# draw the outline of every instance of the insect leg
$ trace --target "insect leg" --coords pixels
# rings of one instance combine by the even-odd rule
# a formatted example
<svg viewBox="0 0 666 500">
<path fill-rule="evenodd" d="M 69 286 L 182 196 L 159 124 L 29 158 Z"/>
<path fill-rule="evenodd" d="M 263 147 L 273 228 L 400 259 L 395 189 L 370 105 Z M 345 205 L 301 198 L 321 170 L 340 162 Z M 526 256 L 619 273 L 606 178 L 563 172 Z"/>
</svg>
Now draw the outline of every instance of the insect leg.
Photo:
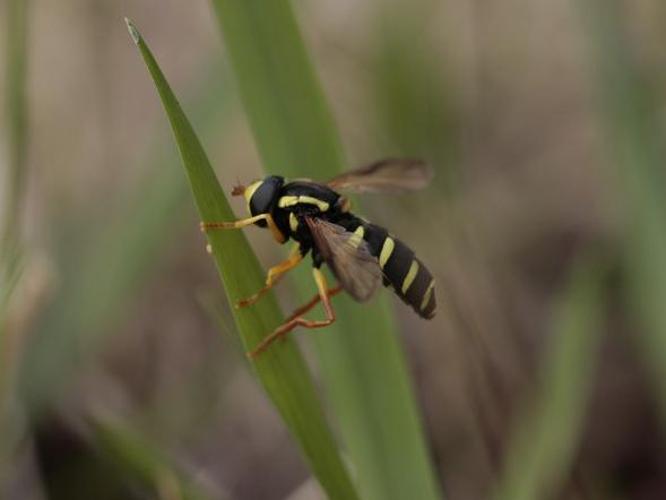
<svg viewBox="0 0 666 500">
<path fill-rule="evenodd" d="M 289 321 L 309 311 L 318 304 L 321 300 L 321 296 L 317 293 L 309 302 L 298 308 L 286 319 Z M 338 286 L 327 290 L 328 297 L 331 298 L 343 291 L 343 286 Z"/>
<path fill-rule="evenodd" d="M 292 250 L 288 259 L 270 268 L 266 280 L 266 284 L 255 294 L 245 299 L 241 300 L 236 304 L 236 308 L 240 308 L 248 306 L 256 302 L 262 295 L 273 287 L 280 279 L 284 274 L 298 265 L 302 261 L 303 257 L 301 253 L 299 245 L 295 245 Z"/>
<path fill-rule="evenodd" d="M 331 305 L 326 279 L 320 269 L 314 268 L 313 271 L 314 279 L 317 285 L 320 298 L 323 304 L 326 315 L 326 319 L 322 320 L 308 320 L 300 316 L 288 320 L 260 342 L 256 348 L 247 354 L 249 358 L 253 358 L 268 348 L 271 343 L 277 339 L 285 335 L 295 328 L 299 326 L 307 328 L 319 328 L 327 326 L 331 324 L 335 321 L 335 314 Z"/>
<path fill-rule="evenodd" d="M 253 224 L 261 220 L 265 220 L 273 236 L 280 244 L 287 240 L 275 223 L 271 213 L 264 213 L 248 218 L 230 222 L 200 222 L 200 227 L 203 232 L 218 229 L 239 229 Z"/>
<path fill-rule="evenodd" d="M 221 229 L 239 229 L 255 223 L 261 220 L 266 220 L 271 214 L 261 214 L 248 218 L 230 222 L 200 222 L 200 227 L 203 232 L 206 232 L 210 230 Z"/>
</svg>

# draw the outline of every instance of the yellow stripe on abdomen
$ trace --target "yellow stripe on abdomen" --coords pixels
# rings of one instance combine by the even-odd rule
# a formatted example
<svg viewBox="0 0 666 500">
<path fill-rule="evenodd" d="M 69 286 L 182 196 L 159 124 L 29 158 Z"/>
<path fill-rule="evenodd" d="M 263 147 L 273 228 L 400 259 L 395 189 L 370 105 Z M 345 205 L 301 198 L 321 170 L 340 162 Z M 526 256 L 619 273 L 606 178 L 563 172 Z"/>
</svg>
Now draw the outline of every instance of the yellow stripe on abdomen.
<svg viewBox="0 0 666 500">
<path fill-rule="evenodd" d="M 403 281 L 401 290 L 403 295 L 406 294 L 417 275 L 419 268 L 418 262 L 414 259 L 412 262 L 407 274 Z"/>
<path fill-rule="evenodd" d="M 350 245 L 355 248 L 358 248 L 363 238 L 365 232 L 364 228 L 361 224 L 354 232 L 352 236 L 350 237 L 349 242 Z"/>
<path fill-rule="evenodd" d="M 390 257 L 395 247 L 395 243 L 393 239 L 389 237 L 387 237 L 384 242 L 381 249 L 379 261 L 380 263 L 380 267 L 383 269 Z"/>
<path fill-rule="evenodd" d="M 420 307 L 420 311 L 424 311 L 428 305 L 431 297 L 434 291 L 434 280 L 431 280 L 431 281 L 427 288 L 425 293 L 424 294 Z"/>
</svg>

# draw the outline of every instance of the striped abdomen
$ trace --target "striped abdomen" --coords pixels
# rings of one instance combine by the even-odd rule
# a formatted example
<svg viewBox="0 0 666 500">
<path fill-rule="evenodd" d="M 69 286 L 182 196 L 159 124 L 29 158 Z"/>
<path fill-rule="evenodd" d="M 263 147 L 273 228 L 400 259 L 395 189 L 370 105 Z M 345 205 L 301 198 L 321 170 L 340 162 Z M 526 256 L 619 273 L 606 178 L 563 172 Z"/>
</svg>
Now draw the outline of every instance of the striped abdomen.
<svg viewBox="0 0 666 500">
<path fill-rule="evenodd" d="M 392 286 L 393 290 L 404 302 L 408 304 L 423 318 L 430 319 L 436 314 L 436 302 L 434 290 L 434 281 L 431 274 L 410 248 L 401 241 L 389 234 L 387 230 L 379 226 L 363 221 L 354 217 L 355 221 L 345 224 L 347 230 L 351 231 L 360 236 L 367 242 L 371 253 L 378 259 L 384 275 L 384 286 Z"/>
</svg>

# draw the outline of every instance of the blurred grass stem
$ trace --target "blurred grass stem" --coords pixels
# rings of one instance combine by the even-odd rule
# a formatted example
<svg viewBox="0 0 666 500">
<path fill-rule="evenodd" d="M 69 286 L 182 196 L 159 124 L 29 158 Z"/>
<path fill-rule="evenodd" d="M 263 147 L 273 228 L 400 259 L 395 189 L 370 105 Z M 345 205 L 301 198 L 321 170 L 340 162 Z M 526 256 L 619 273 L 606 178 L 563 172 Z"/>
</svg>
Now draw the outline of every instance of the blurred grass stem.
<svg viewBox="0 0 666 500">
<path fill-rule="evenodd" d="M 4 197 L 4 206 L 0 207 L 2 214 L 0 221 L 0 436 L 13 436 L 11 411 L 13 392 L 13 375 L 16 365 L 16 335 L 10 334 L 8 322 L 8 310 L 11 297 L 21 276 L 20 225 L 20 207 L 23 196 L 26 173 L 26 133 L 27 129 L 26 80 L 27 58 L 26 44 L 27 34 L 27 0 L 8 0 L 5 23 L 6 41 L 5 95 L 8 157 L 7 162 L 8 169 L 4 176 L 5 188 L 0 194 Z M 10 465 L 9 454 L 13 446 L 14 439 L 0 439 L 0 495 L 3 495 L 5 476 Z"/>
<path fill-rule="evenodd" d="M 134 430 L 103 418 L 94 418 L 88 421 L 91 427 L 94 441 L 106 458 L 129 477 L 143 485 L 150 491 L 157 493 L 156 498 L 167 500 L 204 500 L 208 497 L 196 483 L 174 465 L 172 460 L 140 434 Z"/>
<path fill-rule="evenodd" d="M 362 498 L 373 500 L 406 499 L 432 500 L 442 498 L 429 457 L 404 358 L 386 293 L 382 291 L 371 303 L 359 304 L 343 294 L 335 299 L 337 322 L 321 332 L 308 332 L 307 339 L 316 345 L 324 381 L 345 447 L 353 464 Z M 286 0 L 212 0 L 233 66 L 255 141 L 267 172 L 293 178 L 304 177 L 325 180 L 348 168 L 334 121 L 311 63 L 290 3 Z M 310 279 L 297 280 L 301 299 L 310 298 L 314 290 Z"/>
<path fill-rule="evenodd" d="M 504 475 L 501 479 L 495 498 L 499 500 L 528 500 L 555 497 L 559 495 L 570 476 L 582 429 L 597 360 L 602 331 L 604 270 L 598 260 L 586 259 L 580 261 L 575 267 L 568 286 L 556 309 L 552 329 L 552 335 L 544 348 L 545 356 L 536 386 L 534 400 L 513 427 L 515 431 L 508 448 Z"/>
<path fill-rule="evenodd" d="M 26 71 L 27 67 L 26 40 L 27 36 L 27 0 L 8 0 L 6 22 L 7 48 L 5 81 L 6 79 L 6 106 L 7 114 L 6 119 L 8 134 L 8 172 L 6 178 L 4 213 L 2 228 L 2 237 L 3 247 L 9 246 L 18 239 L 20 216 L 20 205 L 24 189 L 26 175 L 25 170 L 27 137 Z"/>
<path fill-rule="evenodd" d="M 608 161 L 615 164 L 615 186 L 623 205 L 624 213 L 623 243 L 625 276 L 628 284 L 628 302 L 642 331 L 636 339 L 641 349 L 657 395 L 663 425 L 666 426 L 666 309 L 662 303 L 666 294 L 666 209 L 663 135 L 664 131 L 657 114 L 662 107 L 641 68 L 625 22 L 624 9 L 628 7 L 615 0 L 584 0 L 580 5 L 590 35 L 592 60 L 597 71 L 600 99 L 600 116 L 606 129 L 609 148 L 613 156 Z"/>
</svg>

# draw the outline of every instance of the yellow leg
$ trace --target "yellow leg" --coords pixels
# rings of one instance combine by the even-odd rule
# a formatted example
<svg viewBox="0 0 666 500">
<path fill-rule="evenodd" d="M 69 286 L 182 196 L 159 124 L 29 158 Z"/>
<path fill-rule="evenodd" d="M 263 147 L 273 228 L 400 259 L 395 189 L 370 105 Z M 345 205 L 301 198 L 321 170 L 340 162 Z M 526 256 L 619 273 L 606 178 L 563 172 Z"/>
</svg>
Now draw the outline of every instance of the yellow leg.
<svg viewBox="0 0 666 500">
<path fill-rule="evenodd" d="M 255 349 L 251 351 L 247 354 L 249 358 L 254 358 L 269 347 L 269 345 L 279 338 L 281 338 L 298 326 L 306 328 L 319 328 L 327 326 L 331 324 L 335 321 L 335 315 L 331 303 L 328 289 L 324 275 L 320 270 L 315 268 L 313 271 L 315 281 L 317 285 L 319 295 L 326 314 L 326 319 L 314 321 L 305 319 L 301 315 L 288 320 L 260 342 Z"/>
<path fill-rule="evenodd" d="M 206 232 L 210 230 L 221 229 L 239 229 L 253 224 L 261 220 L 265 220 L 274 238 L 280 243 L 286 242 L 286 238 L 279 229 L 275 223 L 271 213 L 264 213 L 252 217 L 231 222 L 200 222 L 200 227 L 203 232 Z"/>
<path fill-rule="evenodd" d="M 283 275 L 298 265 L 302 261 L 302 257 L 299 245 L 295 245 L 292 250 L 288 259 L 270 268 L 266 280 L 266 284 L 255 294 L 245 299 L 241 300 L 236 304 L 236 308 L 240 308 L 248 306 L 255 303 L 262 295 L 273 287 L 280 279 Z"/>
</svg>

